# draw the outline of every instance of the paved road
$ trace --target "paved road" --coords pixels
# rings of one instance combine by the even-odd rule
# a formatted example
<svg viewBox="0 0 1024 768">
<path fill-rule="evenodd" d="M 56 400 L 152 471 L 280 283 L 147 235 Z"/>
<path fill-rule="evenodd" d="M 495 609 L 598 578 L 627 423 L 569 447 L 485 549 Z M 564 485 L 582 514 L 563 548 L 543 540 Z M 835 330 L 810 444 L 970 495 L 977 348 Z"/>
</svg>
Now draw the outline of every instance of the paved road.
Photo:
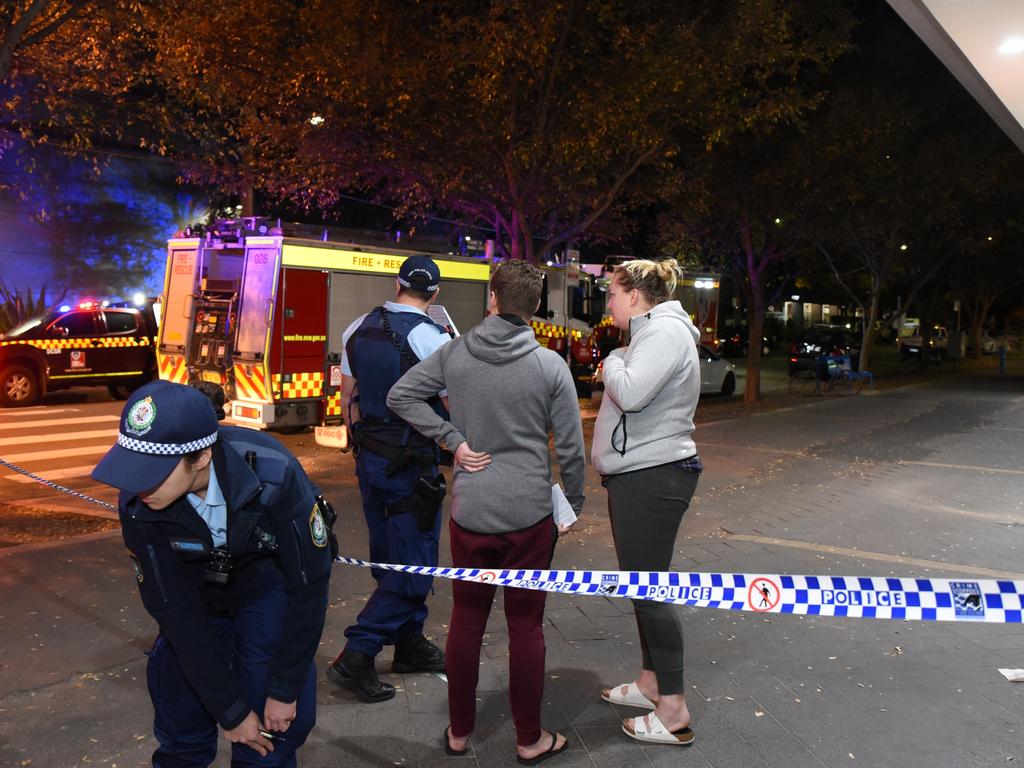
<svg viewBox="0 0 1024 768">
<path fill-rule="evenodd" d="M 997 668 L 1024 668 L 1024 630 L 1018 625 L 936 624 L 686 610 L 688 693 L 697 739 L 693 748 L 642 747 L 621 735 L 618 712 L 598 699 L 599 686 L 627 681 L 636 670 L 638 652 L 629 604 L 611 599 L 551 596 L 547 610 L 548 683 L 545 695 L 545 724 L 567 732 L 573 748 L 556 762 L 561 766 L 831 767 L 863 765 L 907 768 L 1006 766 L 1024 762 L 1024 685 L 1008 683 Z M 679 538 L 675 569 L 696 571 L 1024 578 L 1024 377 L 965 376 L 867 396 L 818 399 L 802 407 L 707 423 L 696 433 L 706 471 Z M 139 606 L 128 562 L 115 533 L 64 544 L 0 550 L 0 766 L 143 765 L 152 747 L 142 652 L 152 640 L 154 628 Z M 304 766 L 450 766 L 438 746 L 446 718 L 445 685 L 436 675 L 386 676 L 402 689 L 388 704 L 363 705 L 322 679 L 318 728 L 302 754 Z M 507 633 L 496 605 L 481 665 L 479 724 L 469 765 L 514 766 L 507 688 Z M 314 477 L 343 511 L 340 532 L 345 552 L 364 556 L 366 548 L 349 457 L 317 452 L 301 437 L 288 439 L 306 455 Z M 590 474 L 581 529 L 558 544 L 557 567 L 611 569 L 614 559 L 598 476 Z M 338 651 L 344 629 L 365 602 L 373 584 L 365 571 L 338 566 L 334 574 L 327 628 L 318 658 L 321 669 Z M 443 642 L 450 605 L 450 584 L 437 583 L 428 631 Z"/>
</svg>

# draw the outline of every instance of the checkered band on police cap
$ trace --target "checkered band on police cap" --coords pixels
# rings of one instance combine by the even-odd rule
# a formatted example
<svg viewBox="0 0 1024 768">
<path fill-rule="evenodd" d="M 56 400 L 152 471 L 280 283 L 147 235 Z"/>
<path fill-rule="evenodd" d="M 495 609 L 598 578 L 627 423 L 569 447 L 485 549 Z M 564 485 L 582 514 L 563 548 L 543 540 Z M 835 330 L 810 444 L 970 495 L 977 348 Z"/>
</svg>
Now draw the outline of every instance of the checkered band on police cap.
<svg viewBox="0 0 1024 768">
<path fill-rule="evenodd" d="M 206 448 L 216 442 L 218 434 L 215 432 L 205 437 L 185 443 L 161 443 L 148 441 L 130 437 L 120 432 L 117 439 L 117 444 L 132 451 L 154 455 L 183 455 Z"/>
<path fill-rule="evenodd" d="M 441 276 L 439 268 L 434 260 L 424 255 L 416 254 L 407 258 L 400 267 L 397 279 L 402 286 L 413 289 L 432 293 L 439 288 Z"/>
</svg>

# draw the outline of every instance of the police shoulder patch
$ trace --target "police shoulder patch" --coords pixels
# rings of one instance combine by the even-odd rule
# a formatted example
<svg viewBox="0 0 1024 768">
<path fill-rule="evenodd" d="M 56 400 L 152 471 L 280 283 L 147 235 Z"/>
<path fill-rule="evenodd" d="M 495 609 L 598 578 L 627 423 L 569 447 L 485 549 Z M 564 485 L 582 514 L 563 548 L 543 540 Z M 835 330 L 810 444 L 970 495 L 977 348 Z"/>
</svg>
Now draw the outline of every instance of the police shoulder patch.
<svg viewBox="0 0 1024 768">
<path fill-rule="evenodd" d="M 326 525 L 318 504 L 314 504 L 309 519 L 309 527 L 313 544 L 319 548 L 326 547 L 328 538 Z"/>
<path fill-rule="evenodd" d="M 129 557 L 135 572 L 137 583 L 142 584 L 144 580 L 144 576 L 141 564 L 136 555 L 129 551 Z"/>
</svg>

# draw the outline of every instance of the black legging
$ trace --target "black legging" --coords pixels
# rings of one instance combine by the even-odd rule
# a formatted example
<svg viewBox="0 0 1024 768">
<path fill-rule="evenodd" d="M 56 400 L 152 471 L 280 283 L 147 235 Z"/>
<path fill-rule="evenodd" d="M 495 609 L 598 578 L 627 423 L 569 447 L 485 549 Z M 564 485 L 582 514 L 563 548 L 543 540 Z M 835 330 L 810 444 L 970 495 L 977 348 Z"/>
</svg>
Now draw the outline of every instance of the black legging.
<svg viewBox="0 0 1024 768">
<path fill-rule="evenodd" d="M 605 482 L 608 491 L 609 511 L 616 552 L 620 570 L 667 571 L 670 567 L 679 526 L 696 489 L 699 473 L 685 470 L 674 463 L 606 477 Z M 642 667 L 656 674 L 660 695 L 683 695 L 684 644 L 683 629 L 677 605 L 635 599 L 634 605 L 642 653 Z"/>
</svg>

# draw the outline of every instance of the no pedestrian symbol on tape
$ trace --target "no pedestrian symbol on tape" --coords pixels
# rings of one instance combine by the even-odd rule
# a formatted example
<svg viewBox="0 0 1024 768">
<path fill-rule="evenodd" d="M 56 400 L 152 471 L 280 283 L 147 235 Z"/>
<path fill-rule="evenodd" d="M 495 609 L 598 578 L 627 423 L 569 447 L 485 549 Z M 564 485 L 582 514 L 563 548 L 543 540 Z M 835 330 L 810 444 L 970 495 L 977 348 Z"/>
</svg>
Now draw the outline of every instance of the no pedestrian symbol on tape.
<svg viewBox="0 0 1024 768">
<path fill-rule="evenodd" d="M 770 579 L 763 577 L 756 577 L 752 581 L 748 590 L 748 604 L 753 611 L 766 612 L 770 611 L 779 604 L 781 597 L 781 592 L 778 586 Z"/>
</svg>

